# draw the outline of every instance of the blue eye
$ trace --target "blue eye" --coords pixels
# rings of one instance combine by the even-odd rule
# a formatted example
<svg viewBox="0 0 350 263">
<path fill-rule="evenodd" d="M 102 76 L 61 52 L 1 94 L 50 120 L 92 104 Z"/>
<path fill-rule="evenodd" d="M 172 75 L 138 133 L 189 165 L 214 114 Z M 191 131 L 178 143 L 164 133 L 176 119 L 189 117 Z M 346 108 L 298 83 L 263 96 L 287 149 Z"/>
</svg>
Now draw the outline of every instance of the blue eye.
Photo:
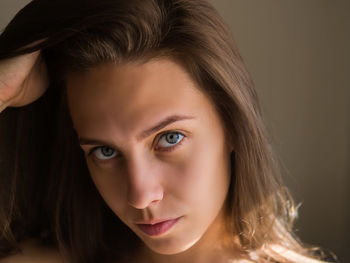
<svg viewBox="0 0 350 263">
<path fill-rule="evenodd" d="M 162 148 L 166 148 L 164 150 L 166 151 L 171 149 L 180 144 L 184 137 L 184 135 L 180 133 L 176 132 L 169 132 L 160 136 L 160 138 L 158 142 L 158 147 Z"/>
<path fill-rule="evenodd" d="M 166 151 L 170 152 L 171 151 L 181 144 L 182 141 L 185 136 L 182 134 L 178 132 L 168 132 L 161 135 L 156 148 L 161 150 L 162 151 Z M 100 161 L 106 161 L 111 159 L 117 156 L 117 151 L 112 148 L 108 146 L 99 146 L 94 148 L 88 153 L 90 154 L 94 154 L 95 158 L 99 160 Z"/>
<path fill-rule="evenodd" d="M 98 160 L 107 160 L 111 159 L 115 157 L 117 153 L 116 152 L 114 149 L 107 146 L 99 146 L 101 147 L 97 147 L 91 150 L 91 154 L 92 152 Z"/>
</svg>

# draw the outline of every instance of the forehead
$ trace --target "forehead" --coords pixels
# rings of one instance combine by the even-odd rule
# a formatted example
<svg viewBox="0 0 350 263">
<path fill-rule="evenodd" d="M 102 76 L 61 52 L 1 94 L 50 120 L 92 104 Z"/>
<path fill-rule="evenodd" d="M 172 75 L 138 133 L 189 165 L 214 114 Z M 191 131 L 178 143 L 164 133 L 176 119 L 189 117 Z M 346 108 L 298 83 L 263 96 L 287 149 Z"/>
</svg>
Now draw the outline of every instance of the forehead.
<svg viewBox="0 0 350 263">
<path fill-rule="evenodd" d="M 98 132 L 100 128 L 111 127 L 115 127 L 120 134 L 133 132 L 141 127 L 148 126 L 153 121 L 171 114 L 178 114 L 191 115 L 210 110 L 210 103 L 203 93 L 184 69 L 173 61 L 165 59 L 159 59 L 140 64 L 133 63 L 118 65 L 109 63 L 101 65 L 83 73 L 74 75 L 69 77 L 67 83 L 67 93 L 69 106 L 72 118 L 75 128 L 78 132 L 88 131 L 92 133 Z"/>
</svg>

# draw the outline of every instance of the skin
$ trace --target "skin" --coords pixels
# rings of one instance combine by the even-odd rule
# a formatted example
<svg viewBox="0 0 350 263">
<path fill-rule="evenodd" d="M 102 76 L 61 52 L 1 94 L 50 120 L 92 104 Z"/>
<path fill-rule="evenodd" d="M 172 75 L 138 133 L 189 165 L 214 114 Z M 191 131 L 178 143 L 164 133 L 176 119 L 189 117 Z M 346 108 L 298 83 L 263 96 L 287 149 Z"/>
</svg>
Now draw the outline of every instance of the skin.
<svg viewBox="0 0 350 263">
<path fill-rule="evenodd" d="M 91 177 L 102 197 L 115 214 L 142 240 L 144 245 L 139 254 L 143 262 L 226 262 L 229 254 L 221 248 L 218 242 L 224 233 L 223 224 L 224 214 L 223 209 L 230 181 L 230 163 L 229 159 L 233 146 L 225 137 L 223 124 L 210 99 L 199 88 L 183 68 L 173 61 L 164 58 L 143 63 L 115 64 L 103 64 L 86 72 L 69 76 L 67 83 L 67 96 L 71 116 L 83 150 Z M 135 223 L 163 219 L 173 219 L 181 218 L 171 229 L 159 236 L 150 236 L 143 232 Z M 174 115 L 184 117 L 158 129 L 147 133 L 143 132 L 168 117 Z"/>
<path fill-rule="evenodd" d="M 0 61 L 0 112 L 7 107 L 20 107 L 31 103 L 40 97 L 46 90 L 48 86 L 49 79 L 47 74 L 47 70 L 45 62 L 42 58 L 40 51 L 37 51 L 32 53 L 19 56 L 3 60 Z"/>
</svg>

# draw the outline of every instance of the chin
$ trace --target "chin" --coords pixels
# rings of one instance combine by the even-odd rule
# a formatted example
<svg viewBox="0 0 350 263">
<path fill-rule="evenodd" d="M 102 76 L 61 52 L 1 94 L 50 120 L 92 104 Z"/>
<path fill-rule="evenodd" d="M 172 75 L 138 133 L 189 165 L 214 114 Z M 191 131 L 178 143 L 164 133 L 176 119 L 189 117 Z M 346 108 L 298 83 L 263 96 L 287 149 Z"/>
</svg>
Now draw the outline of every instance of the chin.
<svg viewBox="0 0 350 263">
<path fill-rule="evenodd" d="M 199 239 L 200 238 L 187 240 L 171 238 L 165 238 L 163 239 L 159 238 L 161 239 L 149 240 L 143 240 L 144 243 L 149 249 L 158 254 L 165 255 L 173 255 L 181 253 L 186 251 L 194 245 Z"/>
</svg>

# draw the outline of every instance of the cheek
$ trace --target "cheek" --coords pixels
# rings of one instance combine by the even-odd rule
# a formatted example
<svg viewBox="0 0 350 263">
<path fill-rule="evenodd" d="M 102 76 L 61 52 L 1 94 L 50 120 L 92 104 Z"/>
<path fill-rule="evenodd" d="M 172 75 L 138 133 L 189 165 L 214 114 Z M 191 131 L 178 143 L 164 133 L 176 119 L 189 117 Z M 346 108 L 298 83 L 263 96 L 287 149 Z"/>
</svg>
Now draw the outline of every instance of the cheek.
<svg viewBox="0 0 350 263">
<path fill-rule="evenodd" d="M 201 206 L 207 202 L 214 203 L 220 202 L 225 198 L 229 183 L 230 177 L 227 160 L 227 157 L 224 151 L 221 143 L 214 143 L 211 145 L 199 143 L 194 145 L 191 150 L 182 161 L 177 163 L 167 175 L 168 184 L 167 188 L 171 194 L 188 203 L 193 206 L 197 207 Z"/>
<path fill-rule="evenodd" d="M 122 182 L 121 177 L 116 174 L 112 169 L 107 169 L 99 168 L 90 161 L 87 161 L 87 165 L 92 179 L 97 189 L 104 200 L 110 208 L 116 212 L 121 211 L 126 204 L 126 200 L 122 199 L 126 196 L 125 193 L 125 187 L 123 187 L 124 182 Z"/>
</svg>

